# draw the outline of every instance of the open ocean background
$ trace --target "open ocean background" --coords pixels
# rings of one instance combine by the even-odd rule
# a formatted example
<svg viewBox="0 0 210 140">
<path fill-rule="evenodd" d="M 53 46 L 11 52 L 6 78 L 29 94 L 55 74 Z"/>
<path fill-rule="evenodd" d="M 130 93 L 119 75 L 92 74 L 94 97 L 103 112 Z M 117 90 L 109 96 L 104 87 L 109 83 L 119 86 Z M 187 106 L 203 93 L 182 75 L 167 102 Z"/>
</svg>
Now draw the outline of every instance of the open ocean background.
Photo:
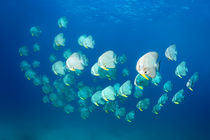
<svg viewBox="0 0 210 140">
<path fill-rule="evenodd" d="M 1 64 L 0 69 L 0 140 L 210 140 L 210 61 L 210 1 L 206 0 L 18 0 L 1 0 L 0 9 L 0 30 L 1 28 L 0 60 Z M 44 104 L 42 101 L 43 94 L 40 87 L 34 86 L 32 82 L 27 80 L 19 67 L 20 61 L 25 59 L 31 61 L 37 59 L 42 63 L 37 73 L 46 74 L 52 79 L 56 77 L 51 70 L 51 64 L 48 59 L 48 56 L 55 51 L 52 47 L 55 35 L 63 31 L 66 38 L 66 45 L 58 55 L 58 58 L 62 59 L 62 52 L 68 48 L 74 52 L 80 50 L 88 56 L 90 64 L 79 78 L 88 85 L 93 86 L 101 85 L 105 87 L 116 82 L 122 83 L 129 79 L 133 81 L 137 73 L 135 69 L 138 58 L 150 51 L 158 51 L 161 62 L 160 72 L 164 78 L 158 87 L 151 85 L 144 90 L 144 97 L 150 97 L 152 104 L 148 110 L 144 112 L 138 111 L 135 106 L 138 100 L 134 99 L 129 99 L 125 105 L 126 109 L 136 111 L 135 121 L 131 123 L 127 123 L 124 119 L 119 120 L 112 114 L 107 114 L 100 109 L 90 114 L 90 117 L 86 120 L 82 120 L 78 111 L 68 115 L 61 109 L 56 108 L 50 104 Z M 125 54 L 128 59 L 127 63 L 119 66 L 119 70 L 125 67 L 129 69 L 131 73 L 128 78 L 124 78 L 119 73 L 116 81 L 111 82 L 107 80 L 102 80 L 96 83 L 89 82 L 93 77 L 90 73 L 90 68 L 101 54 L 106 50 L 111 50 L 120 55 Z M 174 84 L 174 90 L 169 95 L 170 99 L 161 111 L 159 115 L 155 115 L 151 112 L 152 106 L 163 92 L 162 89 L 163 83 L 168 80 L 172 80 Z M 83 34 L 88 34 L 92 35 L 96 43 L 95 48 L 87 50 L 77 44 L 77 38 Z M 34 55 L 30 50 L 29 57 L 20 57 L 17 50 L 23 45 L 27 46 L 32 50 L 33 43 L 39 43 L 41 47 L 41 51 Z M 165 49 L 172 44 L 176 44 L 178 52 L 178 60 L 175 62 L 169 62 L 164 55 Z M 177 65 L 183 60 L 186 61 L 189 71 L 186 77 L 181 79 L 174 75 L 174 71 Z M 171 102 L 172 95 L 181 88 L 184 88 L 186 95 L 184 102 L 177 106 Z M 199 72 L 199 80 L 196 84 L 194 92 L 190 92 L 185 85 L 188 79 L 194 72 Z M 68 29 L 58 29 L 57 20 L 62 16 L 66 16 L 69 20 Z M 40 26 L 42 33 L 39 38 L 32 38 L 29 31 L 31 26 Z"/>
</svg>

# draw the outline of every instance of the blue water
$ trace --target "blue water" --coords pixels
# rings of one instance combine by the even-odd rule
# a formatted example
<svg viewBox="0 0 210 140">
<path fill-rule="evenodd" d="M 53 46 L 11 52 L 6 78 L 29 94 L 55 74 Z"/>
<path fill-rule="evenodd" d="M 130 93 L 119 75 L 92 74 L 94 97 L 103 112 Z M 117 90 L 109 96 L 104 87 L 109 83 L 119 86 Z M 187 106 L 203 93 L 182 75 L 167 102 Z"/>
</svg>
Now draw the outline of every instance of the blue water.
<svg viewBox="0 0 210 140">
<path fill-rule="evenodd" d="M 0 7 L 1 27 L 1 65 L 0 70 L 1 74 L 0 93 L 0 140 L 113 140 L 198 140 L 210 140 L 210 90 L 209 86 L 210 70 L 209 51 L 210 53 L 210 2 L 207 0 L 178 0 L 174 1 L 158 0 L 124 0 L 120 1 L 110 0 L 56 0 L 52 1 L 48 0 L 43 1 L 39 0 L 33 1 L 24 0 L 20 1 L 2 1 Z M 41 74 L 47 74 L 52 77 L 55 77 L 51 70 L 51 65 L 48 60 L 49 53 L 54 52 L 52 45 L 55 35 L 61 32 L 64 32 L 67 41 L 65 49 L 69 48 L 73 51 L 81 50 L 89 57 L 90 63 L 83 74 L 81 79 L 91 86 L 95 86 L 94 83 L 88 82 L 91 77 L 89 71 L 90 67 L 105 50 L 113 50 L 118 54 L 125 54 L 128 58 L 128 62 L 120 67 L 125 67 L 129 69 L 132 74 L 127 78 L 120 77 L 115 82 L 123 83 L 126 79 L 134 80 L 136 73 L 135 66 L 139 57 L 149 51 L 156 51 L 160 54 L 161 64 L 161 71 L 164 81 L 169 80 L 173 80 L 175 88 L 173 93 L 179 89 L 184 88 L 187 95 L 183 103 L 177 106 L 169 101 L 158 116 L 151 113 L 151 109 L 144 112 L 140 112 L 134 107 L 137 100 L 133 99 L 126 103 L 125 107 L 136 111 L 135 121 L 131 123 L 121 120 L 116 119 L 113 114 L 107 114 L 100 110 L 92 113 L 87 120 L 82 120 L 78 111 L 70 115 L 65 114 L 63 110 L 54 107 L 50 104 L 44 104 L 42 101 L 42 92 L 40 87 L 36 87 L 24 77 L 24 73 L 20 71 L 19 64 L 21 60 L 26 59 L 19 56 L 18 51 L 19 47 L 23 45 L 30 47 L 37 42 L 41 45 L 41 51 L 37 55 L 30 54 L 27 59 L 30 61 L 37 59 L 41 62 L 41 67 L 38 72 Z M 96 43 L 94 50 L 87 50 L 77 45 L 77 38 L 83 34 L 92 34 Z M 144 91 L 144 96 L 150 98 L 153 103 L 158 99 L 162 92 L 163 81 L 158 87 L 150 86 Z M 164 51 L 170 44 L 176 44 L 178 51 L 178 62 L 169 62 L 164 56 Z M 178 63 L 186 60 L 189 71 L 185 78 L 180 79 L 174 75 L 174 71 Z M 188 78 L 196 71 L 200 74 L 199 82 L 196 84 L 193 94 L 186 89 L 185 84 Z M 30 27 L 35 25 L 40 26 L 42 30 L 42 35 L 38 38 L 32 38 L 29 31 Z M 69 21 L 69 25 L 67 29 L 59 29 L 57 25 L 57 19 L 62 16 L 66 16 Z M 107 86 L 111 83 L 107 80 L 96 84 L 99 85 Z"/>
</svg>

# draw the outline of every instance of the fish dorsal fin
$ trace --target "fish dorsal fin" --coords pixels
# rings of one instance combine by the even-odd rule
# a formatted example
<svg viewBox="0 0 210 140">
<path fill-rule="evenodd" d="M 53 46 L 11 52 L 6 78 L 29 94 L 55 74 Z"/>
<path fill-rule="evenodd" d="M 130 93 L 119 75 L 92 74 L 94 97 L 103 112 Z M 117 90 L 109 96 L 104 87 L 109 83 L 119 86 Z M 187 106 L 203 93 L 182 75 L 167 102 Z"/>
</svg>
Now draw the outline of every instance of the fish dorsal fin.
<svg viewBox="0 0 210 140">
<path fill-rule="evenodd" d="M 158 53 L 156 52 L 150 52 L 150 54 L 156 61 L 158 58 Z"/>
</svg>

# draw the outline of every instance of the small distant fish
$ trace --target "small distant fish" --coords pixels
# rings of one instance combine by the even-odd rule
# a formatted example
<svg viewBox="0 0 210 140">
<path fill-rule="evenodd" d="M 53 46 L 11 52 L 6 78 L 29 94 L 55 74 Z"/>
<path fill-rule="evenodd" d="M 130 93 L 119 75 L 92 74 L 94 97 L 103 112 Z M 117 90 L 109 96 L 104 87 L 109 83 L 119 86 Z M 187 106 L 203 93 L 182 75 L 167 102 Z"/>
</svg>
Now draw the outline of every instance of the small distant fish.
<svg viewBox="0 0 210 140">
<path fill-rule="evenodd" d="M 84 67 L 88 65 L 88 60 L 85 55 L 75 52 L 77 53 L 74 53 L 71 55 L 69 57 L 66 61 L 67 70 L 68 69 L 72 71 L 80 70 L 84 70 Z"/>
<path fill-rule="evenodd" d="M 175 61 L 177 60 L 177 54 L 176 45 L 174 44 L 172 45 L 171 45 L 166 49 L 165 54 L 166 58 L 168 58 L 168 60 Z"/>
<path fill-rule="evenodd" d="M 116 56 L 116 55 L 113 51 L 109 50 L 110 51 L 107 51 L 101 55 L 98 59 L 98 66 L 107 71 L 111 68 L 115 68 L 117 63 Z"/>
</svg>

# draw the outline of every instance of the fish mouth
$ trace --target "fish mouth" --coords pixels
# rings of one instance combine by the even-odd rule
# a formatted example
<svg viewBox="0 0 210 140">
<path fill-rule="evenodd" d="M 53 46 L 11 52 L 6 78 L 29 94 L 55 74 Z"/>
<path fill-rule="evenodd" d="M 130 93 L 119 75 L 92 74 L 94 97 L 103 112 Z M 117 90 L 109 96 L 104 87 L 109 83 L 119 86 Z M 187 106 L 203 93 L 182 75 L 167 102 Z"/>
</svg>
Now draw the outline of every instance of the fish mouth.
<svg viewBox="0 0 210 140">
<path fill-rule="evenodd" d="M 145 78 L 146 80 L 150 80 L 149 79 L 145 74 L 141 74 L 141 76 Z"/>
</svg>

